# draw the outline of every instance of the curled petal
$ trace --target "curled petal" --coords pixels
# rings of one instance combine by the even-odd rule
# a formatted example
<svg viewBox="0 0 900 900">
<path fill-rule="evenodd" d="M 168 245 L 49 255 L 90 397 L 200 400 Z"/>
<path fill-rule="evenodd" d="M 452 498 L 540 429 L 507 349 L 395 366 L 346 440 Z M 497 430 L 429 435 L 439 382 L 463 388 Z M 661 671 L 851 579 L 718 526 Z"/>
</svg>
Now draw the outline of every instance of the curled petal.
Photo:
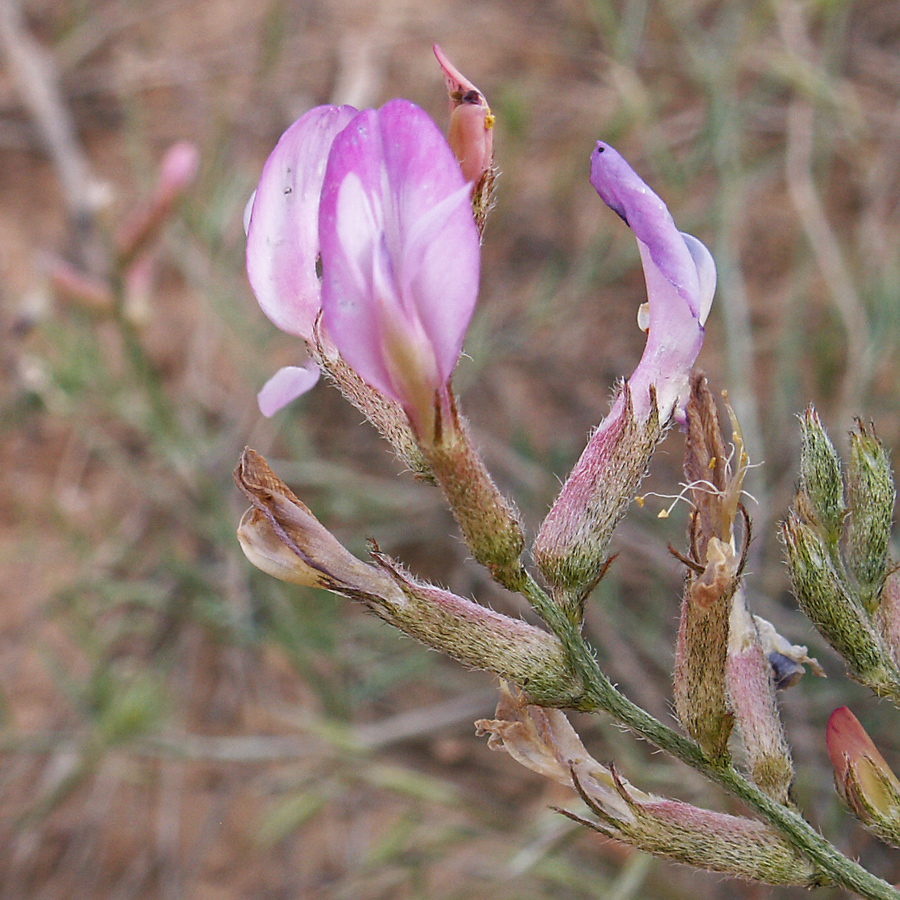
<svg viewBox="0 0 900 900">
<path fill-rule="evenodd" d="M 469 191 L 449 146 L 427 114 L 407 101 L 396 99 L 377 111 L 365 110 L 334 140 L 323 187 L 319 228 L 322 258 L 322 305 L 324 326 L 343 357 L 364 380 L 411 411 L 421 411 L 432 406 L 435 392 L 443 389 L 458 359 L 477 296 L 479 265 L 479 238 L 469 204 Z"/>
<path fill-rule="evenodd" d="M 280 368 L 266 383 L 257 396 L 259 408 L 262 414 L 267 417 L 271 417 L 285 406 L 307 392 L 318 382 L 320 375 L 320 369 L 314 361 L 310 360 L 303 366 L 299 367 L 292 366 Z"/>
<path fill-rule="evenodd" d="M 649 299 L 639 313 L 639 325 L 649 331 L 643 356 L 624 389 L 620 391 L 610 412 L 594 433 L 541 527 L 534 546 L 534 557 L 560 603 L 580 618 L 584 598 L 604 572 L 609 538 L 632 498 L 665 426 L 674 418 L 683 421 L 690 391 L 690 371 L 702 345 L 705 321 L 715 288 L 715 268 L 711 255 L 697 239 L 679 232 L 664 204 L 611 146 L 599 142 L 591 157 L 591 181 L 601 198 L 632 228 L 638 241 Z"/>
<path fill-rule="evenodd" d="M 263 311 L 278 328 L 311 342 L 315 320 L 320 308 L 320 283 L 317 273 L 319 250 L 318 217 L 320 197 L 328 154 L 335 137 L 357 113 L 352 107 L 321 106 L 310 110 L 287 129 L 266 162 L 245 221 L 247 236 L 247 270 L 252 288 Z"/>
<path fill-rule="evenodd" d="M 688 376 L 702 344 L 705 322 L 715 288 L 715 267 L 709 251 L 697 239 L 679 232 L 666 207 L 613 148 L 600 142 L 591 157 L 591 181 L 600 196 L 632 229 L 638 242 L 647 285 L 649 308 L 649 330 L 647 344 L 640 363 L 629 380 L 636 416 L 646 417 L 650 408 L 650 385 L 654 386 L 660 418 L 664 421 L 674 413 L 680 418 L 680 409 L 687 398 Z"/>
</svg>

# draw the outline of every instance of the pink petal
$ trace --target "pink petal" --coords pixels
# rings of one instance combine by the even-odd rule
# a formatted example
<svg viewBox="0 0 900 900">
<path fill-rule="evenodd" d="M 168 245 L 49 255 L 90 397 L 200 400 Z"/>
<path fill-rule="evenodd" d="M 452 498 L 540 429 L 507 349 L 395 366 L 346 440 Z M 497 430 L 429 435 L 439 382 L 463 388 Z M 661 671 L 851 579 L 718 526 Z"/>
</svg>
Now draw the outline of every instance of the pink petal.
<svg viewBox="0 0 900 900">
<path fill-rule="evenodd" d="M 287 129 L 266 162 L 245 223 L 247 234 L 246 260 L 249 279 L 260 306 L 273 323 L 282 330 L 311 341 L 314 323 L 320 308 L 320 283 L 316 270 L 319 253 L 318 218 L 319 202 L 328 153 L 335 138 L 357 112 L 351 107 L 322 106 L 310 110 Z"/>
<path fill-rule="evenodd" d="M 322 304 L 325 327 L 344 358 L 367 382 L 405 405 L 417 403 L 419 393 L 431 394 L 444 386 L 458 359 L 477 296 L 480 251 L 478 235 L 469 203 L 469 191 L 449 146 L 428 115 L 406 100 L 395 100 L 376 111 L 362 111 L 334 141 L 323 188 L 320 221 L 323 275 Z"/>
<path fill-rule="evenodd" d="M 320 370 L 314 361 L 310 360 L 302 367 L 284 367 L 277 371 L 266 383 L 257 395 L 258 405 L 261 413 L 267 417 L 271 417 L 282 408 L 308 391 L 316 384 L 320 376 Z"/>
</svg>

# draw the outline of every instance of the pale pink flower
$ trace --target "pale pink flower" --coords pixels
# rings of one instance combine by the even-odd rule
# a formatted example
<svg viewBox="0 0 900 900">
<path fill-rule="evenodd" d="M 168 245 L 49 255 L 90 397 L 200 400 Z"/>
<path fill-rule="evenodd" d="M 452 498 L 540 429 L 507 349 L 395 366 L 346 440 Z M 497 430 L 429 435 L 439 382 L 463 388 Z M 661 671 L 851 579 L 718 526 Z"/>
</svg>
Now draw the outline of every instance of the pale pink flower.
<svg viewBox="0 0 900 900">
<path fill-rule="evenodd" d="M 664 425 L 673 419 L 683 423 L 692 367 L 702 345 L 705 322 L 715 290 L 715 265 L 709 252 L 699 240 L 679 232 L 666 207 L 613 148 L 600 141 L 591 156 L 591 182 L 603 200 L 629 225 L 637 238 L 647 286 L 648 302 L 639 315 L 639 324 L 648 326 L 648 338 L 641 360 L 604 421 L 597 427 L 542 525 L 534 546 L 534 557 L 549 583 L 577 607 L 604 570 L 608 540 L 632 499 Z"/>
<path fill-rule="evenodd" d="M 419 432 L 431 422 L 437 395 L 445 393 L 477 299 L 480 252 L 478 233 L 470 206 L 469 188 L 444 137 L 426 114 L 407 100 L 394 100 L 378 110 L 364 110 L 337 136 L 331 149 L 323 187 L 319 225 L 322 261 L 322 306 L 325 329 L 342 356 L 368 384 L 402 405 Z"/>
<path fill-rule="evenodd" d="M 318 107 L 305 114 L 284 134 L 266 164 L 247 214 L 247 267 L 251 285 L 264 312 L 277 326 L 315 346 L 320 313 L 326 347 L 336 350 L 367 384 L 403 407 L 416 427 L 426 427 L 454 369 L 477 297 L 480 249 L 466 182 L 444 137 L 424 112 L 408 101 L 394 100 L 378 110 L 357 111 L 350 107 Z M 282 369 L 260 392 L 260 409 L 269 416 L 315 383 L 315 369 L 311 365 Z"/>
</svg>

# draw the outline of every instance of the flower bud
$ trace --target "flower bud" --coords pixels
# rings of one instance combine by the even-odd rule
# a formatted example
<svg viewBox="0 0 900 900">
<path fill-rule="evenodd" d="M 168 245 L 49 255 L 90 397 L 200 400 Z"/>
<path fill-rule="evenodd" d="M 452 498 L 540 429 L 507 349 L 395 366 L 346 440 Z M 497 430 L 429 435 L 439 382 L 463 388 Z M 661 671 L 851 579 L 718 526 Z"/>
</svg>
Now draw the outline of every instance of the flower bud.
<svg viewBox="0 0 900 900">
<path fill-rule="evenodd" d="M 834 770 L 835 786 L 853 813 L 866 828 L 891 845 L 900 848 L 900 783 L 852 712 L 846 706 L 833 711 L 827 725 L 826 740 L 828 751 Z"/>
<path fill-rule="evenodd" d="M 453 66 L 439 46 L 435 44 L 432 48 L 444 75 L 450 106 L 450 120 L 448 134 L 448 142 L 458 161 L 464 178 L 472 184 L 472 208 L 479 231 L 483 233 L 486 217 L 493 206 L 495 181 L 497 173 L 493 163 L 493 139 L 495 118 L 482 92 Z"/>
<path fill-rule="evenodd" d="M 825 539 L 814 525 L 802 521 L 793 511 L 781 527 L 794 594 L 802 610 L 831 645 L 844 659 L 853 678 L 868 686 L 880 696 L 896 696 L 900 686 L 900 675 L 883 640 L 871 625 L 866 614 L 850 595 L 834 567 Z"/>
<path fill-rule="evenodd" d="M 843 486 L 840 459 L 813 407 L 809 406 L 801 420 L 800 493 L 805 495 L 809 510 L 828 547 L 835 547 L 840 539 L 846 510 L 843 497 Z"/>
<path fill-rule="evenodd" d="M 765 653 L 756 624 L 747 607 L 743 591 L 739 589 L 734 595 L 730 614 L 726 671 L 726 686 L 737 729 L 743 742 L 752 781 L 771 797 L 781 803 L 788 803 L 788 793 L 793 777 L 793 767 L 790 753 L 777 705 L 773 669 Z"/>
<path fill-rule="evenodd" d="M 61 257 L 51 256 L 46 259 L 45 264 L 50 283 L 59 297 L 99 316 L 111 315 L 115 307 L 115 299 L 108 280 L 88 273 Z"/>
<path fill-rule="evenodd" d="M 872 429 L 868 429 L 858 420 L 850 435 L 850 454 L 847 477 L 848 520 L 846 554 L 848 566 L 855 579 L 862 604 L 869 613 L 874 612 L 879 602 L 887 571 L 887 557 L 896 493 L 888 455 Z"/>
<path fill-rule="evenodd" d="M 185 195 L 197 177 L 200 161 L 199 149 L 195 144 L 183 140 L 168 149 L 160 165 L 158 178 L 152 196 L 138 208 L 132 214 L 116 232 L 115 241 L 121 264 L 125 265 L 146 248 L 149 243 L 155 238 L 170 215 L 177 202 Z"/>
</svg>

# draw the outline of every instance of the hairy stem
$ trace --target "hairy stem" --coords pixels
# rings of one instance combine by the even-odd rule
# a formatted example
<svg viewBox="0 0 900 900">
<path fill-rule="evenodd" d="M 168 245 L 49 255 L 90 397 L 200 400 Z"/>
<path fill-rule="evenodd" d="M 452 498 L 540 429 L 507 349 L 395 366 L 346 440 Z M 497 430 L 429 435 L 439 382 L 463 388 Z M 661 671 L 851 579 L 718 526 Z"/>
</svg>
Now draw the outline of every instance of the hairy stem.
<svg viewBox="0 0 900 900">
<path fill-rule="evenodd" d="M 577 708 L 586 711 L 604 711 L 637 734 L 705 775 L 745 803 L 778 830 L 816 865 L 825 876 L 842 887 L 870 900 L 900 900 L 900 891 L 842 854 L 798 813 L 767 796 L 732 767 L 709 760 L 697 744 L 665 725 L 622 695 L 602 672 L 593 653 L 584 640 L 579 630 L 549 598 L 524 568 L 518 587 L 562 642 L 574 670 L 582 676 L 586 689 Z"/>
</svg>

